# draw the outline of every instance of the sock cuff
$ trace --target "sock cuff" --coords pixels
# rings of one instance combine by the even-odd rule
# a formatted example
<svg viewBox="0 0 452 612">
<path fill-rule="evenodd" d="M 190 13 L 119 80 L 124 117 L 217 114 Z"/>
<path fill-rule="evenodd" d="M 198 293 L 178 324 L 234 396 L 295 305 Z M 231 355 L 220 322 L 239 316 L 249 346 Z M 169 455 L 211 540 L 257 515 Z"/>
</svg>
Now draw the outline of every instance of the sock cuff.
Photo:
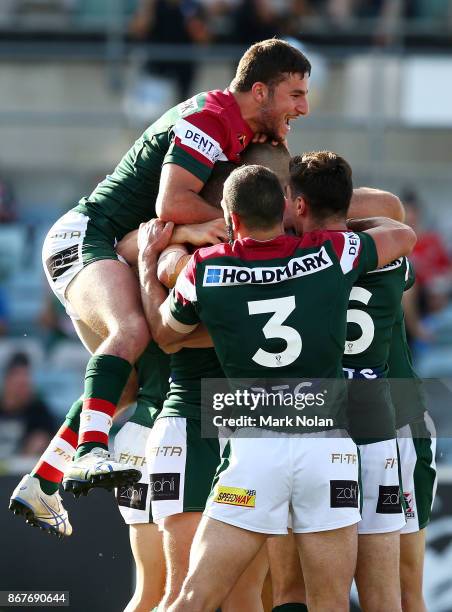
<svg viewBox="0 0 452 612">
<path fill-rule="evenodd" d="M 306 605 L 307 604 L 295 602 L 290 602 L 292 603 L 288 603 L 277 606 L 272 608 L 272 612 L 308 612 L 308 609 Z"/>
<path fill-rule="evenodd" d="M 89 359 L 86 370 L 86 374 L 96 374 L 99 370 L 104 373 L 107 369 L 113 376 L 121 376 L 128 377 L 132 369 L 132 365 L 129 361 L 117 356 L 105 354 L 96 354 Z"/>
</svg>

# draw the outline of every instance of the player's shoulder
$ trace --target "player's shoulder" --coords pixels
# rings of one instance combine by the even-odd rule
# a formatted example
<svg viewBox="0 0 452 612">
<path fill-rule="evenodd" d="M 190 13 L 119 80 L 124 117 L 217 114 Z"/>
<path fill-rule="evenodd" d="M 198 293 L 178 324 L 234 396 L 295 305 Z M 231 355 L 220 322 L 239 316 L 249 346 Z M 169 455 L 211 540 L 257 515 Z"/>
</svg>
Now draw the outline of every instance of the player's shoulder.
<svg viewBox="0 0 452 612">
<path fill-rule="evenodd" d="M 178 110 L 181 116 L 185 118 L 197 115 L 201 117 L 213 116 L 220 117 L 227 114 L 236 103 L 231 93 L 227 91 L 217 90 L 202 92 L 183 102 L 178 105 Z"/>
<path fill-rule="evenodd" d="M 353 250 L 360 246 L 361 238 L 361 234 L 347 230 L 329 230 L 323 229 L 304 233 L 300 239 L 300 246 L 307 248 L 312 247 L 321 246 L 327 243 L 331 243 L 338 254 L 342 254 L 343 250 L 350 247 Z"/>
<path fill-rule="evenodd" d="M 231 246 L 227 243 L 220 243 L 207 247 L 203 247 L 195 251 L 193 258 L 196 263 L 201 263 L 210 259 L 225 257 L 230 257 L 232 254 L 232 250 Z"/>
</svg>

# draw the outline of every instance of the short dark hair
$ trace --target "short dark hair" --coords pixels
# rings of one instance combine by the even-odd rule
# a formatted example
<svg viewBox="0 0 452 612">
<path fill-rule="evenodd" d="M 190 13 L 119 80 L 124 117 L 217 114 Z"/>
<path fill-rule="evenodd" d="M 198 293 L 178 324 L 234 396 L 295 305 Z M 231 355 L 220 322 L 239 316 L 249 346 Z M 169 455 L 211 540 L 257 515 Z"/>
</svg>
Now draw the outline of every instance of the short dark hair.
<svg viewBox="0 0 452 612">
<path fill-rule="evenodd" d="M 303 75 L 311 73 L 311 64 L 302 52 L 283 40 L 273 38 L 253 44 L 244 54 L 239 62 L 235 76 L 230 85 L 231 91 L 244 92 L 250 91 L 254 83 L 263 82 L 271 88 L 286 79 L 288 74 L 299 74 Z"/>
<path fill-rule="evenodd" d="M 216 162 L 208 179 L 199 193 L 202 198 L 212 206 L 221 210 L 221 203 L 224 183 L 231 173 L 238 166 L 233 162 L 225 161 L 223 162 Z"/>
<path fill-rule="evenodd" d="M 351 167 L 345 159 L 330 151 L 319 151 L 306 153 L 293 157 L 290 163 L 290 186 L 293 197 L 302 196 L 308 203 L 312 217 L 317 220 L 322 221 L 330 217 L 345 218 L 349 207 L 353 191 L 352 174 Z"/>
<path fill-rule="evenodd" d="M 284 189 L 288 182 L 289 172 L 290 154 L 285 145 L 281 143 L 274 145 L 268 142 L 263 143 L 251 143 L 241 155 L 241 159 L 244 164 L 257 164 L 268 168 L 274 172 L 278 177 Z"/>
<path fill-rule="evenodd" d="M 231 173 L 224 186 L 223 197 L 228 214 L 235 213 L 241 217 L 248 228 L 255 230 L 272 228 L 283 219 L 285 204 L 284 194 L 279 180 L 275 173 L 267 168 L 258 165 L 240 166 Z"/>
</svg>

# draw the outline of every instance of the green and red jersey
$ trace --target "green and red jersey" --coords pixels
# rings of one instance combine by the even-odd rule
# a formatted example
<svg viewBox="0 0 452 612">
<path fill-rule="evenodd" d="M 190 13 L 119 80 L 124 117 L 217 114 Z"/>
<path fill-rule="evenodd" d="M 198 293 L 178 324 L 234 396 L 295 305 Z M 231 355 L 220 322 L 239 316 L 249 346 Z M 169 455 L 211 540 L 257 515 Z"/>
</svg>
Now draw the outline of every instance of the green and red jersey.
<svg viewBox="0 0 452 612">
<path fill-rule="evenodd" d="M 343 364 L 346 377 L 351 380 L 348 386 L 348 410 L 349 430 L 354 438 L 360 443 L 367 443 L 395 437 L 395 415 L 390 393 L 389 383 L 386 379 L 388 372 L 388 361 L 393 329 L 404 291 L 413 285 L 414 279 L 412 269 L 406 257 L 398 259 L 383 267 L 368 273 L 360 277 L 351 291 L 347 316 L 347 338 L 344 351 Z"/>
<path fill-rule="evenodd" d="M 374 270 L 359 278 L 351 291 L 347 316 L 347 339 L 345 345 L 343 361 L 344 367 L 350 369 L 351 379 L 355 371 L 371 368 L 382 375 L 386 375 L 388 370 L 387 364 L 393 328 L 404 291 L 412 286 L 414 281 L 414 274 L 407 258 L 402 257 L 381 268 Z"/>
<path fill-rule="evenodd" d="M 232 93 L 228 91 L 215 90 L 198 94 L 169 110 L 147 129 L 120 161 L 112 174 L 107 176 L 95 189 L 89 197 L 81 199 L 76 209 L 89 216 L 98 229 L 111 238 L 119 240 L 128 232 L 137 228 L 139 224 L 155 216 L 155 202 L 158 194 L 161 171 L 164 164 L 171 163 L 183 167 L 202 181 L 206 182 L 216 161 L 227 160 L 238 163 L 242 152 L 252 139 L 253 132 L 241 115 L 240 109 Z"/>
<path fill-rule="evenodd" d="M 345 338 L 347 305 L 351 288 L 359 276 L 375 268 L 377 264 L 377 253 L 372 238 L 364 233 L 316 231 L 305 234 L 302 238 L 282 235 L 270 241 L 257 241 L 249 238 L 198 250 L 193 256 L 178 280 L 168 300 L 169 321 L 176 331 L 187 332 L 201 321 L 205 323 L 212 337 L 221 366 L 228 379 L 287 378 L 343 378 L 342 361 Z"/>
<path fill-rule="evenodd" d="M 210 348 L 202 348 L 196 349 L 184 348 L 170 356 L 171 369 L 169 390 L 158 418 L 169 417 L 180 417 L 201 419 L 201 379 L 214 379 L 223 378 L 224 376 L 214 349 Z"/>
<path fill-rule="evenodd" d="M 397 429 L 421 419 L 426 408 L 426 401 L 422 383 L 415 371 L 413 365 L 411 352 L 407 341 L 406 334 L 403 307 L 399 305 L 393 330 L 388 361 L 392 400 L 395 408 L 396 424 Z"/>
</svg>

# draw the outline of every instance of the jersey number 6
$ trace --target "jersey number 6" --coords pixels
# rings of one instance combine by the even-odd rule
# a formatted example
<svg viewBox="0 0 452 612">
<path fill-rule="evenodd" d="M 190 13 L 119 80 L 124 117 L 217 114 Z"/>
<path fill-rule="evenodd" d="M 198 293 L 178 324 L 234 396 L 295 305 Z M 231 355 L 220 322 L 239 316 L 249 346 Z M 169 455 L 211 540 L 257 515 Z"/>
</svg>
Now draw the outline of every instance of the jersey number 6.
<svg viewBox="0 0 452 612">
<path fill-rule="evenodd" d="M 354 355 L 359 354 L 367 350 L 373 341 L 375 329 L 372 319 L 368 313 L 357 309 L 349 309 L 347 312 L 347 323 L 354 323 L 360 326 L 362 332 L 360 337 L 353 341 L 346 341 L 345 346 L 345 354 L 350 355 Z M 349 300 L 359 302 L 368 305 L 373 293 L 363 288 L 355 286 L 352 289 Z"/>
</svg>

